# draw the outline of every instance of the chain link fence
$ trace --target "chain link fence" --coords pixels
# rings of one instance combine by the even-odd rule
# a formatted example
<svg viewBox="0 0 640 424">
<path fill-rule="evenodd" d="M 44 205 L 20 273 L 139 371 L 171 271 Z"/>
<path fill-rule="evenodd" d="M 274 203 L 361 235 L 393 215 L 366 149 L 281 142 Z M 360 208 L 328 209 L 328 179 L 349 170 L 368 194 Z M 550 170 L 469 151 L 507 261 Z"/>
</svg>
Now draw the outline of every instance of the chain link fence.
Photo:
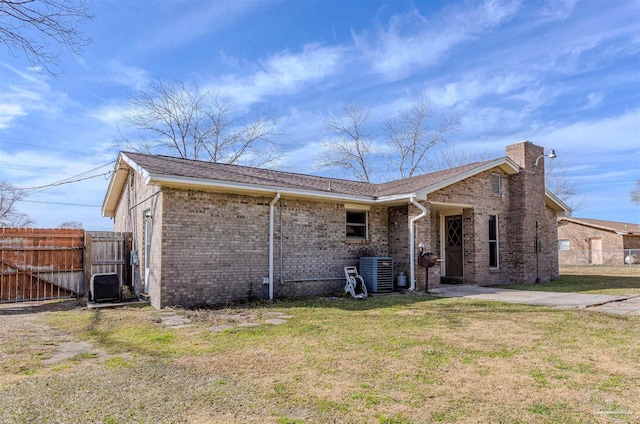
<svg viewBox="0 0 640 424">
<path fill-rule="evenodd" d="M 640 269 L 640 249 L 609 249 L 605 250 L 558 250 L 559 265 L 562 267 L 572 267 L 593 266 L 622 267 L 633 269 Z"/>
</svg>

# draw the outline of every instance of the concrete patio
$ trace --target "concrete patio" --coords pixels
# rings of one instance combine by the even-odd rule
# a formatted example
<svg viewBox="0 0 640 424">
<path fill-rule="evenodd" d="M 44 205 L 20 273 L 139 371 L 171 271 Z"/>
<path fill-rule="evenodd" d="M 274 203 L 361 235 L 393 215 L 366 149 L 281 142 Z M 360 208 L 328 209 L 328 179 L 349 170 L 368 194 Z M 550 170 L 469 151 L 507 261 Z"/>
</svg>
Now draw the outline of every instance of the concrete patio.
<svg viewBox="0 0 640 424">
<path fill-rule="evenodd" d="M 618 296 L 608 295 L 552 292 L 517 290 L 469 285 L 442 285 L 436 294 L 443 297 L 461 297 L 480 300 L 546 306 L 561 309 L 577 308 L 622 315 L 640 315 L 640 295 Z"/>
</svg>

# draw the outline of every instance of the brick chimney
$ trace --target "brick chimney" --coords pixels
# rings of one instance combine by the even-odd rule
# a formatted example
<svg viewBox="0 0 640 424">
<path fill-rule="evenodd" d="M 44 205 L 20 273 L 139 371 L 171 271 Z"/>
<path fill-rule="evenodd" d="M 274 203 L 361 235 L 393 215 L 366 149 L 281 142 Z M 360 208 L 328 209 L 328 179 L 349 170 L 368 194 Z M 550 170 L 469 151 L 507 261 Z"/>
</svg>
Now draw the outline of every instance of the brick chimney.
<svg viewBox="0 0 640 424">
<path fill-rule="evenodd" d="M 535 163 L 537 158 L 544 154 L 544 148 L 527 141 L 523 141 L 506 147 L 506 155 L 521 167 L 520 172 L 510 177 L 510 210 L 508 218 L 509 243 L 508 250 L 512 267 L 511 278 L 512 282 L 534 282 L 538 276 L 541 281 L 549 281 L 551 274 L 551 267 L 550 258 L 556 248 L 557 240 L 550 240 L 550 230 L 551 220 L 546 214 L 544 168 L 544 158 L 539 159 L 537 167 Z M 536 258 L 536 222 L 538 238 L 538 255 Z"/>
</svg>

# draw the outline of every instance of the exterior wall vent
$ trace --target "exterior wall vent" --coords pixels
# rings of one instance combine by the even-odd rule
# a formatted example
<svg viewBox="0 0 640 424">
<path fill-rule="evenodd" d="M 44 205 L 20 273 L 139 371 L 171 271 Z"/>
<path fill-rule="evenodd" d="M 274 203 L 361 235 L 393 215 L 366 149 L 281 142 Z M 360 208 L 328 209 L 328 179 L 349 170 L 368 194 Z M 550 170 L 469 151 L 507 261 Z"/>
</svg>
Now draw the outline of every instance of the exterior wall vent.
<svg viewBox="0 0 640 424">
<path fill-rule="evenodd" d="M 360 257 L 360 263 L 359 272 L 365 282 L 368 291 L 374 293 L 388 293 L 393 291 L 393 259 L 390 257 Z"/>
</svg>

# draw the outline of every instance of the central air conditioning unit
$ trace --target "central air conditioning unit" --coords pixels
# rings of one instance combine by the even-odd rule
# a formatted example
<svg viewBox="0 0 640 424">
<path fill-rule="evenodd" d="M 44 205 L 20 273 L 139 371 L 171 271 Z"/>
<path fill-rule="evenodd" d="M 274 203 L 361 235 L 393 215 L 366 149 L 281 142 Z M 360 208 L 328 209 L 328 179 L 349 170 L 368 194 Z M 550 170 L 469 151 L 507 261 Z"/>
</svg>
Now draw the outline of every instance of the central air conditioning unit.
<svg viewBox="0 0 640 424">
<path fill-rule="evenodd" d="M 394 287 L 393 282 L 393 259 L 390 257 L 361 257 L 360 260 L 359 272 L 365 282 L 368 291 L 374 293 L 387 293 L 392 292 Z"/>
</svg>

